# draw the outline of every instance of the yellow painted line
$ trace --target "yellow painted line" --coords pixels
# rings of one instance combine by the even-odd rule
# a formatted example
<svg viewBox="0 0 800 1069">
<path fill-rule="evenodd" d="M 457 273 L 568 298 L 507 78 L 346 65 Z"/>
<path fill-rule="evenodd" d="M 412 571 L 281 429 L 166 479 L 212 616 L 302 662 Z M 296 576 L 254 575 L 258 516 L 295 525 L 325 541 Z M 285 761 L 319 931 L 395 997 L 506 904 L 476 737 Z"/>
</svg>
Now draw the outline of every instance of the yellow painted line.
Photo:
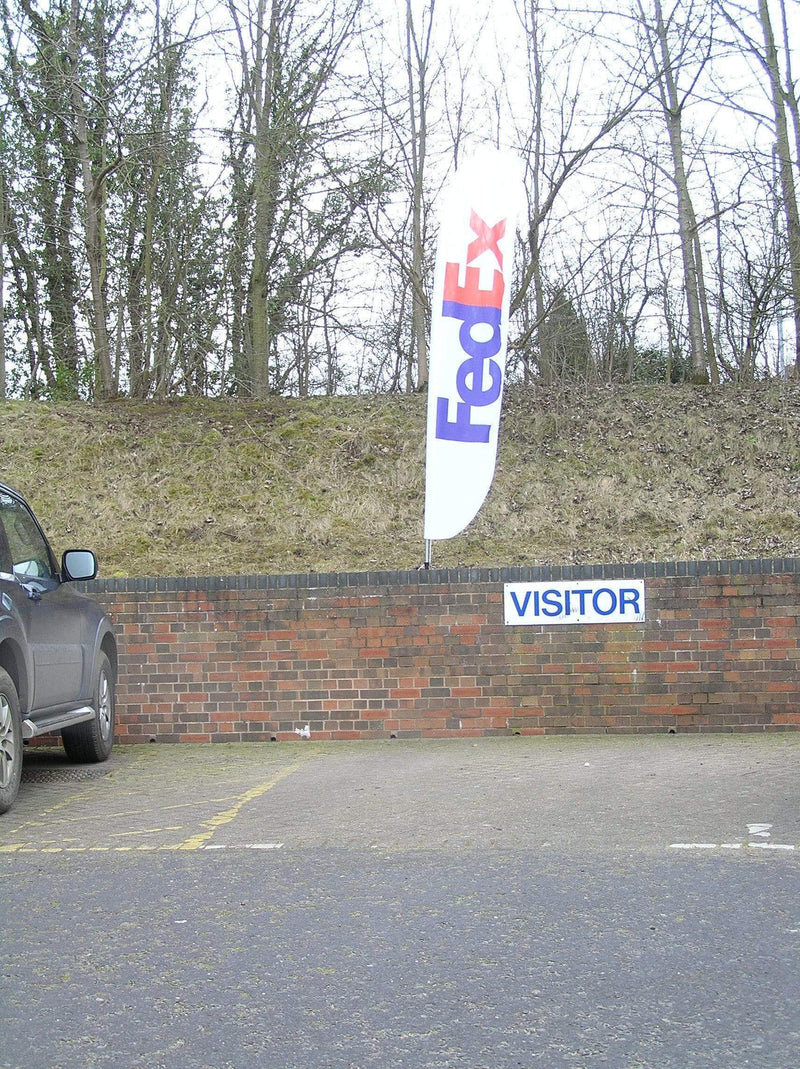
<svg viewBox="0 0 800 1069">
<path fill-rule="evenodd" d="M 220 797 L 211 799 L 201 799 L 157 807 L 141 808 L 136 808 L 104 814 L 104 822 L 127 819 L 144 816 L 150 813 L 166 814 L 174 810 L 193 808 L 228 802 L 231 798 L 236 798 L 236 794 L 226 794 Z M 12 834 L 19 833 L 26 829 L 67 825 L 85 824 L 86 820 L 85 812 L 78 815 L 59 818 L 52 820 L 31 820 L 17 826 L 11 830 Z M 47 816 L 50 810 L 42 812 L 41 816 Z M 71 799 L 69 803 L 73 803 L 76 799 Z"/>
<path fill-rule="evenodd" d="M 223 798 L 211 799 L 212 803 L 236 798 L 234 804 L 201 823 L 202 831 L 177 844 L 156 844 L 140 843 L 132 846 L 118 845 L 93 846 L 64 844 L 60 846 L 36 845 L 28 840 L 18 843 L 0 844 L 0 854 L 119 852 L 193 851 L 206 849 L 209 841 L 219 829 L 233 822 L 247 804 L 262 796 L 286 778 L 293 774 L 314 755 L 308 754 L 279 770 L 269 780 L 252 788 L 237 798 L 233 795 Z M 169 827 L 151 828 L 114 833 L 112 837 L 147 835 L 181 829 L 183 825 Z M 209 803 L 193 802 L 168 807 L 164 809 L 178 809 Z M 138 813 L 114 814 L 118 818 L 124 816 L 141 815 L 149 810 L 143 810 Z M 270 849 L 275 848 L 275 844 L 269 844 Z"/>
<path fill-rule="evenodd" d="M 88 846 L 64 848 L 58 847 L 30 847 L 20 844 L 13 847 L 13 852 L 36 855 L 45 854 L 84 854 L 92 852 L 110 853 L 173 852 L 180 850 L 193 849 L 215 853 L 245 850 L 270 852 L 282 849 L 283 842 L 271 843 L 247 843 L 228 845 L 202 845 L 197 847 L 187 848 L 185 844 L 167 844 L 153 845 L 96 847 Z M 0 879 L 15 875 L 15 873 L 0 873 Z"/>
<path fill-rule="evenodd" d="M 39 811 L 36 820 L 25 822 L 12 830 L 18 833 L 27 827 L 35 827 L 48 826 L 55 822 L 48 821 L 43 819 L 65 808 L 70 807 L 123 770 L 128 771 L 135 771 L 137 767 L 146 762 L 145 755 L 140 755 L 129 763 L 122 762 L 116 767 L 112 767 L 102 776 L 87 782 L 70 795 L 46 809 Z"/>
<path fill-rule="evenodd" d="M 29 827 L 38 827 L 51 826 L 56 823 L 61 823 L 64 821 L 58 820 L 51 821 L 44 819 L 66 807 L 73 806 L 86 796 L 90 791 L 92 787 L 87 787 L 79 791 L 70 795 L 58 803 L 46 809 L 40 810 L 35 821 L 26 821 L 16 826 L 11 833 L 18 833 Z"/>
<path fill-rule="evenodd" d="M 278 772 L 269 780 L 253 788 L 240 797 L 232 807 L 217 814 L 209 820 L 203 821 L 201 826 L 207 830 L 191 837 L 180 844 L 176 845 L 173 849 L 190 851 L 202 849 L 219 829 L 235 820 L 245 805 L 262 796 L 284 779 L 291 775 L 310 759 L 310 755 L 296 761 Z"/>
<path fill-rule="evenodd" d="M 150 835 L 155 834 L 159 834 L 167 832 L 182 831 L 185 825 L 176 825 L 174 826 L 168 826 L 154 827 L 140 830 L 136 829 L 122 832 L 112 833 L 109 837 L 113 839 L 125 837 Z"/>
</svg>

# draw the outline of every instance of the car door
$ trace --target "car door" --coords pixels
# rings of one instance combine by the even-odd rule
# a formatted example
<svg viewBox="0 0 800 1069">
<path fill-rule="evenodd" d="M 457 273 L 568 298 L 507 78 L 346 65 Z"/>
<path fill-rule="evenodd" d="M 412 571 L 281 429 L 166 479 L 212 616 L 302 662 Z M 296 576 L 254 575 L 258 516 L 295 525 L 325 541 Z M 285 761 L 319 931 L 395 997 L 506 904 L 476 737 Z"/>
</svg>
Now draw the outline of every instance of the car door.
<svg viewBox="0 0 800 1069">
<path fill-rule="evenodd" d="M 74 703 L 80 696 L 85 656 L 83 644 L 81 612 L 76 611 L 76 599 L 67 586 L 62 585 L 50 548 L 31 512 L 21 500 L 10 494 L 0 492 L 0 520 L 5 538 L 5 551 L 10 557 L 3 568 L 10 567 L 13 580 L 3 582 L 4 605 L 10 602 L 27 638 L 34 669 L 33 691 L 30 706 L 33 711 Z"/>
</svg>

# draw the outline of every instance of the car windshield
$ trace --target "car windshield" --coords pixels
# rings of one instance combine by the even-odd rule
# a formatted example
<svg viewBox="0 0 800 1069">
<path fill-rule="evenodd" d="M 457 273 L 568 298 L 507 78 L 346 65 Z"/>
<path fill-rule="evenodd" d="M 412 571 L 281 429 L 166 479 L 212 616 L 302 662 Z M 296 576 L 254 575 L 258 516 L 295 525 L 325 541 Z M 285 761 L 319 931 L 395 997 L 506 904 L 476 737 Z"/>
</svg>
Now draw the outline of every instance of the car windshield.
<svg viewBox="0 0 800 1069">
<path fill-rule="evenodd" d="M 24 504 L 10 495 L 0 493 L 0 554 L 4 571 L 12 571 L 21 579 L 40 578 L 49 579 L 54 578 L 51 557 L 46 543 L 31 514 Z"/>
</svg>

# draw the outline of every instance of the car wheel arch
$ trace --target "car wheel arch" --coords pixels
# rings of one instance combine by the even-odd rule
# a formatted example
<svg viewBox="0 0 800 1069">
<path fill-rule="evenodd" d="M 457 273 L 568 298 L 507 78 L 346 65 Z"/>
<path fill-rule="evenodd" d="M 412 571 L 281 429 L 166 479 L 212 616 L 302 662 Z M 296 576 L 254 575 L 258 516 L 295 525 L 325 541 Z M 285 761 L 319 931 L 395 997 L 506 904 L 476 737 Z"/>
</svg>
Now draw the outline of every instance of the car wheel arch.
<svg viewBox="0 0 800 1069">
<path fill-rule="evenodd" d="M 108 658 L 111 668 L 116 679 L 118 672 L 118 653 L 117 644 L 113 632 L 107 631 L 104 635 L 99 645 L 99 652 L 105 653 Z"/>
<path fill-rule="evenodd" d="M 0 642 L 0 667 L 6 671 L 14 684 L 19 700 L 21 710 L 27 709 L 29 699 L 27 678 L 23 653 L 13 639 L 8 638 Z"/>
</svg>

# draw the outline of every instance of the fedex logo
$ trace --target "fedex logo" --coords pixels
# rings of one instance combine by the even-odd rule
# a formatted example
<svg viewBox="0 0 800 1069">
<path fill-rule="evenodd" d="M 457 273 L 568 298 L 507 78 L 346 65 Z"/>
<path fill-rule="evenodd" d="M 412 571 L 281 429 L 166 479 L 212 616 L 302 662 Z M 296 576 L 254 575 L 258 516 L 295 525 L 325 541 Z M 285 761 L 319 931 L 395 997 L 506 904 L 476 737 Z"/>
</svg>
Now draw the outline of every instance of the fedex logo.
<svg viewBox="0 0 800 1069">
<path fill-rule="evenodd" d="M 484 443 L 489 441 L 491 424 L 473 421 L 473 409 L 490 405 L 499 399 L 502 389 L 502 367 L 494 358 L 500 351 L 503 343 L 501 328 L 502 302 L 505 286 L 503 271 L 503 254 L 498 244 L 505 234 L 506 219 L 490 227 L 472 209 L 469 227 L 474 237 L 467 246 L 465 262 L 447 262 L 445 267 L 442 316 L 461 321 L 458 337 L 464 356 L 456 373 L 456 387 L 459 399 L 451 411 L 451 398 L 440 396 L 436 399 L 436 438 L 453 441 Z M 490 287 L 481 287 L 481 269 L 470 265 L 487 251 L 493 256 L 497 266 L 492 274 Z M 461 281 L 462 266 L 464 270 L 463 285 Z"/>
</svg>

